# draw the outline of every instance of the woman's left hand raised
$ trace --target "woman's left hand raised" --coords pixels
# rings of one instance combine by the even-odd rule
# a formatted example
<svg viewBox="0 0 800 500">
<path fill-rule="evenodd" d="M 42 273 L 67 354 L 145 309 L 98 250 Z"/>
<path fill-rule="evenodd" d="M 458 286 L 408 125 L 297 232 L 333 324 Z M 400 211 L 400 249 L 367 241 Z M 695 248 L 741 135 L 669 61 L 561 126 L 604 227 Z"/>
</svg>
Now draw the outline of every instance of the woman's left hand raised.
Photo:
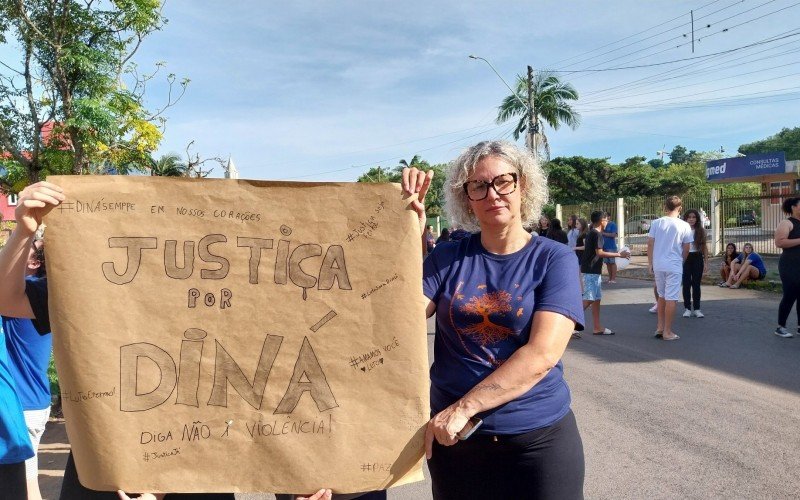
<svg viewBox="0 0 800 500">
<path fill-rule="evenodd" d="M 446 446 L 452 446 L 458 441 L 457 437 L 457 433 L 463 429 L 471 416 L 465 413 L 458 405 L 458 403 L 455 403 L 434 416 L 427 424 L 425 440 L 426 459 L 432 458 L 432 450 L 434 438 L 440 444 Z"/>
<path fill-rule="evenodd" d="M 434 175 L 432 170 L 427 172 L 420 170 L 415 167 L 407 167 L 402 169 L 402 178 L 401 185 L 403 192 L 403 196 L 407 197 L 417 193 L 417 200 L 414 200 L 411 205 L 417 214 L 420 222 L 420 228 L 423 233 L 427 221 L 427 217 L 425 211 L 425 197 L 427 193 Z"/>
</svg>

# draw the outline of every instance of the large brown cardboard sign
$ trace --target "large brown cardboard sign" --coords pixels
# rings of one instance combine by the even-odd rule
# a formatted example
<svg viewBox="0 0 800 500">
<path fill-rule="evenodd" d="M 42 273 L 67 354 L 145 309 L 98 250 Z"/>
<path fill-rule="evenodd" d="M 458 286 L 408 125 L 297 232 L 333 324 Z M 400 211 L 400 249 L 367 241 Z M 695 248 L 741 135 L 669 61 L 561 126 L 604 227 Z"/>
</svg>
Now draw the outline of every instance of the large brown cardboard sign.
<svg viewBox="0 0 800 500">
<path fill-rule="evenodd" d="M 368 491 L 420 479 L 424 426 L 428 418 L 426 335 L 418 222 L 396 184 L 298 183 L 104 176 L 100 177 L 52 177 L 48 179 L 64 188 L 67 200 L 46 216 L 46 245 L 52 327 L 66 423 L 81 482 L 96 490 L 212 492 L 230 491 L 309 492 L 325 486 L 340 492 Z"/>
</svg>

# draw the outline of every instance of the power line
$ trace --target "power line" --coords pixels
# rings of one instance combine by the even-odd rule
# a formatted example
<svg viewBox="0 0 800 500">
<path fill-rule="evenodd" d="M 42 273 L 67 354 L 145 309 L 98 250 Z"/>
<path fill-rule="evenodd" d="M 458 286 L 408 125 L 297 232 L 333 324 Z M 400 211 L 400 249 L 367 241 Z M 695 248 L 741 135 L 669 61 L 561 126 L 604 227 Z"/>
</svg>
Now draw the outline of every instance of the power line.
<svg viewBox="0 0 800 500">
<path fill-rule="evenodd" d="M 573 70 L 552 70 L 553 72 L 562 73 L 573 73 L 602 72 L 613 71 L 661 66 L 681 62 L 708 58 L 720 55 L 727 54 L 748 48 L 800 35 L 799 32 L 776 38 L 766 40 L 727 50 L 705 55 L 679 59 L 657 63 L 629 66 L 595 69 Z"/>
<path fill-rule="evenodd" d="M 699 61 L 687 64 L 678 68 L 673 69 L 656 73 L 628 82 L 603 89 L 582 94 L 585 97 L 609 93 L 613 95 L 636 88 L 642 88 L 680 78 L 695 76 L 712 72 L 717 68 L 719 72 L 734 67 L 738 67 L 745 63 L 756 62 L 741 59 L 737 59 L 732 66 L 722 67 L 731 61 L 722 61 L 705 67 L 697 71 L 693 70 L 682 73 L 677 73 L 678 71 L 695 66 L 704 64 L 709 61 Z M 750 58 L 789 45 L 797 44 L 800 40 L 794 40 L 774 47 L 770 47 L 763 50 L 749 54 L 744 58 Z M 761 62 L 777 57 L 797 52 L 799 49 L 790 50 L 760 58 L 756 61 Z M 673 75 L 666 78 L 660 78 L 657 82 L 653 82 L 653 80 L 664 75 Z"/>
<path fill-rule="evenodd" d="M 639 32 L 591 50 L 553 63 L 547 66 L 552 67 L 575 58 L 584 56 L 611 46 L 623 41 L 645 33 L 651 30 L 670 23 L 685 16 L 685 13 L 680 15 Z M 694 10 L 698 11 L 721 0 L 714 0 Z M 644 41 L 653 37 L 649 37 L 621 47 L 624 48 Z M 655 36 L 677 29 L 678 29 L 684 25 L 682 25 L 654 35 Z M 589 60 L 585 59 L 566 66 L 567 67 Z M 740 3 L 745 0 L 739 0 L 730 6 Z M 606 53 L 598 55 L 601 56 Z"/>
</svg>

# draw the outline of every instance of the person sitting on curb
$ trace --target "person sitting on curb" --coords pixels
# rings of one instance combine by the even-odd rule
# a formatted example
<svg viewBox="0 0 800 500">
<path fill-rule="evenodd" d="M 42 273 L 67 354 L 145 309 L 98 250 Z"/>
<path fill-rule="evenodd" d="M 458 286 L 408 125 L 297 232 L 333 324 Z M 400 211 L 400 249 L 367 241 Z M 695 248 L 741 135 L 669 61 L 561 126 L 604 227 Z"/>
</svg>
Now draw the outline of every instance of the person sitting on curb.
<svg viewBox="0 0 800 500">
<path fill-rule="evenodd" d="M 724 287 L 732 272 L 732 262 L 738 257 L 739 253 L 735 244 L 733 243 L 727 243 L 722 265 L 720 269 L 720 273 L 722 280 L 717 286 Z"/>
<path fill-rule="evenodd" d="M 740 288 L 740 286 L 750 280 L 762 280 L 766 277 L 767 271 L 762 258 L 758 254 L 753 251 L 753 247 L 751 243 L 745 243 L 743 247 L 743 252 L 733 260 L 731 274 L 726 283 L 719 285 L 722 287 L 728 287 L 734 289 Z"/>
</svg>

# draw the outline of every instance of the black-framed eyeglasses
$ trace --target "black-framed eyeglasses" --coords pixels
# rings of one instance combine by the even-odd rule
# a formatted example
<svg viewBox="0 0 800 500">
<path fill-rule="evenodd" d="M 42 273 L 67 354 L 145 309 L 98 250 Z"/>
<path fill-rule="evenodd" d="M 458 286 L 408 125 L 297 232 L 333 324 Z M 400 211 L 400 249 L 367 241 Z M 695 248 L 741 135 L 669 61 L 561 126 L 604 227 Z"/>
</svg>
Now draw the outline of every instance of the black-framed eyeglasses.
<svg viewBox="0 0 800 500">
<path fill-rule="evenodd" d="M 470 181 L 463 183 L 463 188 L 468 198 L 473 201 L 480 201 L 486 198 L 488 195 L 490 185 L 495 190 L 498 195 L 507 195 L 513 193 L 517 187 L 517 173 L 513 172 L 502 174 L 495 177 L 489 182 L 478 180 Z"/>
</svg>

